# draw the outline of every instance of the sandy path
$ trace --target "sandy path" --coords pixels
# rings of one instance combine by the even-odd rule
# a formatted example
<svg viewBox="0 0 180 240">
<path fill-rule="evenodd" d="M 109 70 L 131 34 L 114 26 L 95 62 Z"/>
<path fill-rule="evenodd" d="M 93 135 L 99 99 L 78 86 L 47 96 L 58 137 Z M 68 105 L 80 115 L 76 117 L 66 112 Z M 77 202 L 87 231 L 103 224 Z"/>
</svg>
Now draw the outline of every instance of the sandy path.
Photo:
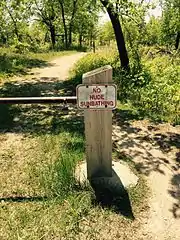
<svg viewBox="0 0 180 240">
<path fill-rule="evenodd" d="M 35 77 L 42 78 L 55 78 L 59 80 L 65 80 L 67 79 L 69 70 L 70 70 L 75 63 L 76 62 L 83 56 L 86 54 L 84 53 L 78 53 L 71 55 L 67 56 L 63 56 L 55 59 L 49 62 L 49 66 L 44 68 L 39 68 L 33 69 L 31 73 L 33 73 Z"/>
<path fill-rule="evenodd" d="M 145 121 L 137 121 L 130 123 L 124 123 L 114 126 L 114 139 L 119 152 L 122 155 L 129 156 L 133 161 L 141 174 L 145 175 L 151 190 L 151 197 L 149 200 L 149 204 L 150 210 L 147 219 L 142 219 L 142 229 L 140 233 L 140 237 L 145 240 L 147 239 L 158 240 L 176 240 L 180 239 L 180 158 L 180 127 L 174 127 L 168 124 L 153 125 Z"/>
</svg>

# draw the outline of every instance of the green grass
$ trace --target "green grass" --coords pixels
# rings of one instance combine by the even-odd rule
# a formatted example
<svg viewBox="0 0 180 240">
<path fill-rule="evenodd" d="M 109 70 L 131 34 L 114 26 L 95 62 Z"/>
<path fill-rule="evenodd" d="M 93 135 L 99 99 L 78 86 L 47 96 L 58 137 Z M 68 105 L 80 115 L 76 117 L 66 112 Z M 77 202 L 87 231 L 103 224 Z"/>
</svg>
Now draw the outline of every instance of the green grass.
<svg viewBox="0 0 180 240">
<path fill-rule="evenodd" d="M 70 55 L 74 53 L 76 53 L 76 51 L 75 50 L 71 50 L 69 51 L 58 51 L 60 52 L 56 51 L 58 52 L 54 51 L 50 51 L 46 53 L 29 53 L 29 56 L 33 58 L 36 58 L 42 60 L 50 60 L 54 58 L 66 55 Z"/>
<path fill-rule="evenodd" d="M 115 213 L 112 208 L 104 208 L 94 203 L 94 195 L 90 187 L 84 187 L 79 185 L 74 177 L 75 166 L 80 161 L 84 159 L 84 137 L 82 133 L 78 131 L 81 121 L 74 130 L 73 123 L 77 119 L 72 118 L 68 131 L 66 126 L 60 125 L 57 129 L 52 129 L 49 134 L 23 133 L 23 129 L 18 129 L 19 133 L 12 133 L 17 130 L 12 127 L 10 134 L 0 134 L 0 145 L 1 149 L 0 154 L 1 173 L 0 184 L 0 190 L 1 194 L 0 201 L 0 238 L 9 240 L 24 239 L 82 239 L 86 238 L 91 239 L 106 239 L 108 231 L 110 235 L 110 239 L 118 239 L 120 235 L 131 239 L 131 233 L 130 229 L 133 229 L 135 235 L 140 223 L 137 220 L 133 222 L 119 214 Z M 135 217 L 139 217 L 142 209 L 144 210 L 146 205 L 144 192 L 146 188 L 145 182 L 140 181 L 137 187 L 129 189 L 130 200 L 134 211 Z"/>
<path fill-rule="evenodd" d="M 131 233 L 136 234 L 140 225 L 139 218 L 146 205 L 145 196 L 146 182 L 140 181 L 137 187 L 129 189 L 130 200 L 136 220 L 132 221 L 119 213 L 114 212 L 113 207 L 103 207 L 95 202 L 95 196 L 90 186 L 80 186 L 74 178 L 75 167 L 77 163 L 83 160 L 85 156 L 84 147 L 83 118 L 72 111 L 67 114 L 60 111 L 59 106 L 55 105 L 51 106 L 19 106 L 18 119 L 9 126 L 9 132 L 0 134 L 0 194 L 0 239 L 6 240 L 27 239 L 33 240 L 46 239 L 106 239 L 108 233 L 109 239 L 119 239 L 119 235 L 127 239 L 132 239 Z M 7 127 L 3 129 L 7 132 Z M 48 113 L 49 110 L 53 112 Z"/>
<path fill-rule="evenodd" d="M 40 178 L 38 178 L 39 184 L 44 190 L 44 195 L 49 196 L 63 198 L 71 192 L 78 187 L 75 178 L 74 179 L 75 170 L 77 163 L 83 159 L 84 151 L 84 147 L 83 138 L 75 134 L 70 134 L 62 130 L 62 132 L 56 136 L 52 136 L 50 135 L 40 138 L 41 143 L 39 148 L 41 152 L 40 156 L 38 160 L 38 164 L 37 168 L 35 163 L 30 170 L 30 173 L 33 173 Z M 40 171 L 38 166 L 42 163 Z M 37 164 L 37 157 L 35 161 Z"/>
<path fill-rule="evenodd" d="M 94 239 L 98 240 L 117 239 L 121 237 L 125 239 L 130 239 L 137 234 L 141 223 L 139 221 L 142 211 L 146 212 L 146 182 L 140 178 L 139 185 L 128 190 L 130 200 L 135 217 L 135 221 L 130 220 L 128 216 L 115 212 L 113 206 L 104 207 L 97 202 L 93 191 L 90 185 L 82 186 L 75 179 L 74 174 L 77 164 L 85 158 L 84 120 L 82 114 L 75 109 L 63 112 L 58 103 L 51 105 L 21 105 L 15 106 L 1 105 L 0 112 L 0 239 L 5 240 L 15 240 L 23 239 L 38 240 L 43 239 L 47 240 L 58 239 Z M 2 85 L 0 89 L 0 95 L 5 96 L 36 96 L 40 93 L 44 93 L 41 84 L 28 83 L 27 85 L 22 82 L 9 82 Z M 48 86 L 48 91 L 51 95 L 55 89 L 59 91 L 65 91 L 66 85 L 58 82 L 51 82 Z M 121 208 L 128 212 L 128 209 L 122 204 Z"/>
</svg>

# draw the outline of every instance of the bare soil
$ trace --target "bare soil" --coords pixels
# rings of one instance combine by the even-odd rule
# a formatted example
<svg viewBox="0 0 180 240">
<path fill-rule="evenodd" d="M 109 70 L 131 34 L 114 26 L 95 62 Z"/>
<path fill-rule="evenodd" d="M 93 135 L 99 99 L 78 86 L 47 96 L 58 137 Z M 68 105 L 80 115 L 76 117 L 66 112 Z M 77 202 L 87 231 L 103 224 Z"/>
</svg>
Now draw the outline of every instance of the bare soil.
<svg viewBox="0 0 180 240">
<path fill-rule="evenodd" d="M 31 71 L 32 76 L 33 74 L 37 77 L 41 79 L 45 78 L 55 78 L 61 80 L 67 80 L 69 71 L 73 66 L 85 53 L 77 53 L 72 55 L 60 57 L 53 60 L 49 62 L 49 66 L 44 68 L 40 68 L 34 69 Z"/>
<path fill-rule="evenodd" d="M 180 126 L 174 127 L 167 123 L 165 124 L 153 124 L 146 120 L 134 121 L 122 121 L 122 118 L 116 114 L 116 123 L 114 127 L 113 137 L 116 150 L 122 158 L 127 157 L 131 159 L 139 173 L 145 176 L 151 191 L 151 196 L 149 200 L 149 212 L 147 218 L 142 220 L 142 228 L 140 232 L 139 237 L 143 239 L 172 240 L 180 239 Z"/>
</svg>

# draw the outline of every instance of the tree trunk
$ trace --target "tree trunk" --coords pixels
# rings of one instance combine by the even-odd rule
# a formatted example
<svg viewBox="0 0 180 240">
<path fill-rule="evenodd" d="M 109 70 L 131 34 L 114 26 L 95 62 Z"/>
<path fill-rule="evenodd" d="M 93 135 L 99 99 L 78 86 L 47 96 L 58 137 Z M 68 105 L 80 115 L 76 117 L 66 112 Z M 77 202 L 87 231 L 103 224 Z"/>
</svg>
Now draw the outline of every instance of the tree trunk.
<svg viewBox="0 0 180 240">
<path fill-rule="evenodd" d="M 45 34 L 44 39 L 44 45 L 47 41 L 48 43 L 48 36 L 49 32 L 48 30 Z"/>
<path fill-rule="evenodd" d="M 93 53 L 97 52 L 96 51 L 96 46 L 94 38 L 93 40 Z"/>
<path fill-rule="evenodd" d="M 56 48 L 55 47 L 56 40 L 55 29 L 54 25 L 52 25 L 48 28 L 50 29 L 51 41 L 52 45 L 52 49 Z"/>
<path fill-rule="evenodd" d="M 2 43 L 4 46 L 7 42 L 7 37 L 4 35 L 1 36 Z"/>
<path fill-rule="evenodd" d="M 63 25 L 64 29 L 65 41 L 65 47 L 67 50 L 68 46 L 68 33 L 66 24 L 65 15 L 64 6 L 62 1 L 59 1 L 61 7 L 62 15 Z"/>
<path fill-rule="evenodd" d="M 71 46 L 72 44 L 72 26 L 70 24 L 69 29 L 69 39 L 68 46 Z"/>
<path fill-rule="evenodd" d="M 82 48 L 82 34 L 80 32 L 79 37 L 79 47 Z"/>
<path fill-rule="evenodd" d="M 18 30 L 17 23 L 12 14 L 8 7 L 6 7 L 6 8 L 11 19 L 13 23 L 14 27 L 14 31 L 16 36 L 19 42 L 20 41 L 22 40 Z"/>
<path fill-rule="evenodd" d="M 118 47 L 119 55 L 121 63 L 122 68 L 126 69 L 124 70 L 129 70 L 129 60 L 127 51 L 125 43 L 124 37 L 121 26 L 118 14 L 114 9 L 113 5 L 108 2 L 108 0 L 101 0 L 101 1 L 103 5 L 106 9 L 110 18 L 114 31 L 116 39 L 117 47 Z"/>
<path fill-rule="evenodd" d="M 76 9 L 77 4 L 77 0 L 74 0 L 73 3 L 73 9 L 71 19 L 69 25 L 69 46 L 73 45 L 72 44 L 72 37 L 73 23 L 77 8 Z"/>
<path fill-rule="evenodd" d="M 175 48 L 177 51 L 179 47 L 180 37 L 180 32 L 178 31 L 175 44 Z"/>
</svg>

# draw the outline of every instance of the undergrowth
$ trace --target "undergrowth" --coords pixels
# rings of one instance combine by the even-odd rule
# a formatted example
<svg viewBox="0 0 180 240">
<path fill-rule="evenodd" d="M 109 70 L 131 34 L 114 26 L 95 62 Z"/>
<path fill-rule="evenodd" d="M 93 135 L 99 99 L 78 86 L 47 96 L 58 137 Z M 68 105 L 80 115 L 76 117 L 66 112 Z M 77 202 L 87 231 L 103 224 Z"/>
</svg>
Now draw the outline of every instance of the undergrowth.
<svg viewBox="0 0 180 240">
<path fill-rule="evenodd" d="M 113 67 L 113 78 L 118 87 L 118 99 L 123 103 L 128 103 L 137 109 L 142 117 L 147 117 L 155 121 L 166 121 L 175 124 L 180 124 L 180 83 L 179 79 L 180 67 L 180 59 L 177 52 L 169 52 L 160 48 L 156 49 L 156 48 L 145 47 L 141 49 L 141 62 L 139 56 L 137 60 L 137 54 L 130 52 L 131 71 L 127 73 L 119 67 L 119 58 L 116 50 L 110 49 L 103 52 L 103 51 L 87 55 L 78 61 L 71 73 L 71 78 L 75 85 L 81 83 L 82 75 L 87 72 L 108 64 Z"/>
</svg>

